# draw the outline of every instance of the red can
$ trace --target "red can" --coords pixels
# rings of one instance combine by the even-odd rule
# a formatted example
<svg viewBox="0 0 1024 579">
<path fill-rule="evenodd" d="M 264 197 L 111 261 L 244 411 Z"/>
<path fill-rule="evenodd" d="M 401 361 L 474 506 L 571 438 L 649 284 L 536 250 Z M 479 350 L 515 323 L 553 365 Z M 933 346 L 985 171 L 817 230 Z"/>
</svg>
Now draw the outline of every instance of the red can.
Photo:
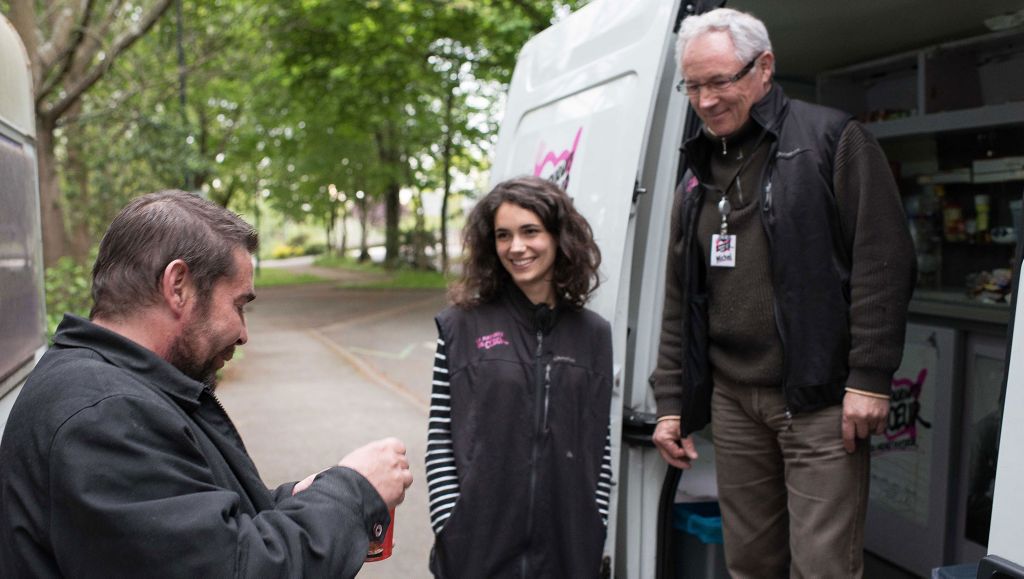
<svg viewBox="0 0 1024 579">
<path fill-rule="evenodd" d="M 389 510 L 390 522 L 385 533 L 383 529 L 374 529 L 376 536 L 380 536 L 383 531 L 383 537 L 380 539 L 371 540 L 365 560 L 367 562 L 373 562 L 385 560 L 391 556 L 393 548 L 393 534 L 395 526 L 395 509 Z"/>
</svg>

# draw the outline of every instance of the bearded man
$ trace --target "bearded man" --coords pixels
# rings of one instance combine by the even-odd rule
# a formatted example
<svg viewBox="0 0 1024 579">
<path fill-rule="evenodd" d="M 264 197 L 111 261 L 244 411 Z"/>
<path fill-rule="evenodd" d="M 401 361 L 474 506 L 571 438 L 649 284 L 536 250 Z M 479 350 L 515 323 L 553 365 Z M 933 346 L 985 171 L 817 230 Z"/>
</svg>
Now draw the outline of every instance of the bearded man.
<svg viewBox="0 0 1024 579">
<path fill-rule="evenodd" d="M 403 444 L 395 438 L 374 442 L 348 454 L 335 467 L 271 490 L 264 485 L 237 432 L 214 393 L 216 373 L 248 339 L 244 307 L 255 298 L 251 254 L 258 250 L 258 234 L 232 212 L 183 191 L 165 191 L 136 198 L 114 219 L 102 241 L 94 269 L 90 320 L 67 314 L 12 409 L 0 446 L 0 577 L 353 577 L 362 565 L 370 539 L 380 537 L 390 522 L 387 511 L 400 503 L 411 480 Z"/>
</svg>

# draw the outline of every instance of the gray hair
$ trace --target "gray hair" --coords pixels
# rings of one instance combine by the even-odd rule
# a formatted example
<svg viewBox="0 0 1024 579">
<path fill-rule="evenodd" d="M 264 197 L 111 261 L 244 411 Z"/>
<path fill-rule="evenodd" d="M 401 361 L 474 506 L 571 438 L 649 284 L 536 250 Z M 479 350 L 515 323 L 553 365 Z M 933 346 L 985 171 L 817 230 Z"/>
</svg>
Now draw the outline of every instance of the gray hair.
<svg viewBox="0 0 1024 579">
<path fill-rule="evenodd" d="M 767 30 L 763 22 L 750 14 L 727 8 L 719 8 L 700 15 L 687 17 L 683 21 L 678 34 L 676 53 L 677 66 L 681 68 L 683 55 L 689 41 L 709 32 L 728 32 L 735 47 L 737 61 L 745 64 L 762 53 L 773 50 Z"/>
<path fill-rule="evenodd" d="M 92 296 L 94 302 L 90 318 L 122 319 L 159 300 L 159 283 L 166 267 L 172 260 L 182 259 L 189 267 L 200 301 L 208 300 L 216 281 L 235 274 L 233 251 L 242 247 L 251 254 L 258 251 L 258 233 L 236 214 L 216 204 L 189 193 L 175 190 L 167 190 L 139 197 L 127 205 L 112 222 L 102 240 L 93 270 Z"/>
</svg>

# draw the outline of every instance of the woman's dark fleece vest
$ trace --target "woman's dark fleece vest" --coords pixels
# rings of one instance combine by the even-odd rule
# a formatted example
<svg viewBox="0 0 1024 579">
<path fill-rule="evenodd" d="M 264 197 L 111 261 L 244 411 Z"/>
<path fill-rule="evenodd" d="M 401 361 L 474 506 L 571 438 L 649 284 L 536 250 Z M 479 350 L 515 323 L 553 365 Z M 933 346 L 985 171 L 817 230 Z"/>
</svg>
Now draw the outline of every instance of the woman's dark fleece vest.
<svg viewBox="0 0 1024 579">
<path fill-rule="evenodd" d="M 838 141 L 851 117 L 847 113 L 787 98 L 777 85 L 750 110 L 753 121 L 768 131 L 771 147 L 760 194 L 761 221 L 768 240 L 775 297 L 775 316 L 783 348 L 783 390 L 790 412 L 807 412 L 842 402 L 848 370 L 851 249 L 844 242 L 833 187 L 833 166 Z M 705 261 L 694 234 L 706 187 L 702 183 L 712 183 L 708 170 L 712 148 L 705 139 L 693 138 L 684 145 L 688 168 L 683 180 L 682 227 L 685 259 L 678 271 L 685 305 L 682 338 L 686 383 L 683 401 L 683 421 L 686 432 L 700 430 L 709 420 L 709 404 L 712 382 L 707 353 L 707 297 Z"/>
<path fill-rule="evenodd" d="M 430 566 L 436 577 L 446 578 L 585 578 L 598 576 L 606 530 L 594 501 L 607 430 L 611 390 L 612 356 L 609 324 L 593 312 L 533 306 L 516 288 L 492 302 L 469 309 L 450 307 L 435 318 L 447 351 L 451 399 L 451 430 L 461 494 L 438 537 Z"/>
</svg>

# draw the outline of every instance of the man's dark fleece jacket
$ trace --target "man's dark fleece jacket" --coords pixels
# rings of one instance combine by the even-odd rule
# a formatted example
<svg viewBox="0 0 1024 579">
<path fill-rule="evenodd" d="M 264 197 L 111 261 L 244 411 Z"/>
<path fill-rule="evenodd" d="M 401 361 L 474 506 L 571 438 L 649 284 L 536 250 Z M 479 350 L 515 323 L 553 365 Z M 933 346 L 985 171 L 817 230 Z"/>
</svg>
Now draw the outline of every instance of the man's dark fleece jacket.
<svg viewBox="0 0 1024 579">
<path fill-rule="evenodd" d="M 307 490 L 292 496 L 293 482 L 271 491 L 264 485 L 238 434 L 210 388 L 191 379 L 144 347 L 81 318 L 66 315 L 55 336 L 53 346 L 41 359 L 13 407 L 0 447 L 0 577 L 211 577 L 354 577 L 363 563 L 371 534 L 389 523 L 385 503 L 370 483 L 352 469 L 334 467 L 322 472 Z"/>
<path fill-rule="evenodd" d="M 657 369 L 652 376 L 658 416 L 683 414 L 684 432 L 698 430 L 708 415 L 686 405 L 683 400 L 710 400 L 709 392 L 691 393 L 701 388 L 687 372 L 695 363 L 686 340 L 707 340 L 706 354 L 713 382 L 741 386 L 786 387 L 787 356 L 794 356 L 778 332 L 786 309 L 780 307 L 779 284 L 800 285 L 801 275 L 780 280 L 781 261 L 798 261 L 787 251 L 804 252 L 806 248 L 773 249 L 766 227 L 776 227 L 775 213 L 782 207 L 800 207 L 815 202 L 822 192 L 789 187 L 782 166 L 803 158 L 819 159 L 818 170 L 826 183 L 826 213 L 804 213 L 817 221 L 796 223 L 805 239 L 834 246 L 833 262 L 817 265 L 849 271 L 844 290 L 847 327 L 824 327 L 821 331 L 848 333 L 845 387 L 888 395 L 891 377 L 901 360 L 908 305 L 916 271 L 913 248 L 898 190 L 880 145 L 861 125 L 834 111 L 788 99 L 775 84 L 767 96 L 753 106 L 748 124 L 725 140 L 703 132 L 686 144 L 690 152 L 700 151 L 707 164 L 696 169 L 707 178 L 697 183 L 692 160 L 686 179 L 678 188 L 672 210 L 664 312 Z M 724 192 L 729 200 L 728 233 L 737 236 L 736 268 L 709 267 L 711 235 L 720 231 L 721 219 L 717 206 Z M 681 281 L 688 275 L 700 275 L 694 286 L 706 296 L 706 325 L 702 334 L 684 335 L 694 327 L 687 305 L 694 302 Z M 797 135 L 797 141 L 784 142 L 794 115 L 800 115 L 801 125 L 827 124 L 819 118 L 831 119 L 835 144 L 827 148 L 828 136 L 818 133 Z M 694 224 L 682 223 L 686 199 L 703 192 Z M 809 362 L 827 369 L 829 354 L 805 343 L 799 356 L 821 357 Z M 698 244 L 699 251 L 688 254 L 684 248 L 688 239 Z M 843 384 L 821 385 L 840 392 L 833 400 L 840 400 Z M 765 189 L 770 188 L 775 201 L 766 200 Z M 790 406 L 794 412 L 802 410 L 799 404 Z"/>
</svg>

